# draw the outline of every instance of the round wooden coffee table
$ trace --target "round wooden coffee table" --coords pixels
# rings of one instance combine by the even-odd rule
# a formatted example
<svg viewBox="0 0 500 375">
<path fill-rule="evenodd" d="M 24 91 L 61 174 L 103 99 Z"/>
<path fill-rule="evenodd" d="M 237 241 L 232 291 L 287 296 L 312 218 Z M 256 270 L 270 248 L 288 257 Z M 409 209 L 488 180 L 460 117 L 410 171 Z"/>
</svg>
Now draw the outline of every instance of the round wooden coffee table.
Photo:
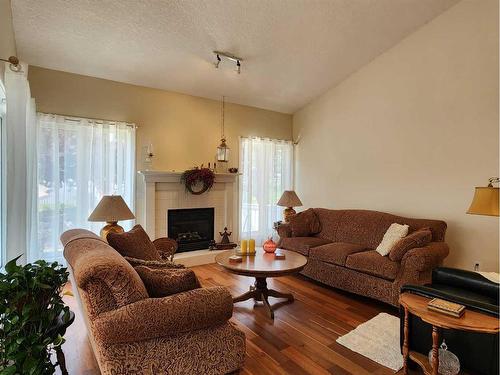
<svg viewBox="0 0 500 375">
<path fill-rule="evenodd" d="M 283 293 L 272 289 L 268 289 L 267 285 L 266 278 L 271 277 L 278 277 L 297 273 L 301 271 L 307 263 L 307 258 L 302 255 L 295 252 L 280 249 L 281 253 L 285 254 L 285 259 L 275 259 L 274 253 L 265 253 L 262 248 L 256 248 L 256 255 L 244 256 L 242 263 L 229 263 L 229 257 L 235 254 L 234 250 L 227 251 L 219 254 L 215 257 L 216 262 L 230 272 L 236 274 L 255 278 L 255 284 L 250 286 L 249 291 L 237 297 L 233 298 L 233 302 L 238 302 L 247 300 L 252 298 L 256 301 L 262 301 L 269 313 L 270 318 L 274 320 L 274 313 L 267 297 L 284 298 L 291 302 L 295 299 L 291 293 Z"/>
</svg>

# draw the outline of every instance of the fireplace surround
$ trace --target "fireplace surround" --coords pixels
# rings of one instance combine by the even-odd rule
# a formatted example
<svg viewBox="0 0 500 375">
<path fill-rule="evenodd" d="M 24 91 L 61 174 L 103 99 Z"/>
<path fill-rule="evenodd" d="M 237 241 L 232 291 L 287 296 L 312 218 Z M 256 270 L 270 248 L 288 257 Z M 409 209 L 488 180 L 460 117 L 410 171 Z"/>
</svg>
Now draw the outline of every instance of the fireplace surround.
<svg viewBox="0 0 500 375">
<path fill-rule="evenodd" d="M 136 222 L 142 225 L 152 240 L 154 239 L 168 236 L 168 211 L 173 209 L 214 208 L 214 226 L 213 237 L 217 242 L 220 238 L 219 233 L 225 226 L 233 233 L 230 239 L 234 242 L 238 242 L 239 215 L 238 186 L 239 174 L 216 173 L 215 183 L 209 191 L 200 195 L 194 195 L 186 191 L 184 186 L 181 182 L 181 176 L 183 172 L 169 171 L 139 171 L 137 175 L 136 206 Z M 214 258 L 218 251 L 209 251 L 208 246 L 200 250 L 179 252 L 174 256 L 175 260 L 187 266 L 192 266 L 214 262 Z"/>
</svg>

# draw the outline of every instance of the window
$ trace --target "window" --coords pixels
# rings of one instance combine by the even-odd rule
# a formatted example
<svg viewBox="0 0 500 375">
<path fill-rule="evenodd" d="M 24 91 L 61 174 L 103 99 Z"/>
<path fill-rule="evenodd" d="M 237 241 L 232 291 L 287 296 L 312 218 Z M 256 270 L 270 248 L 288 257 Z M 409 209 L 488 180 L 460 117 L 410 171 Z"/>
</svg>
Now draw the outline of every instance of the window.
<svg viewBox="0 0 500 375">
<path fill-rule="evenodd" d="M 135 160 L 135 130 L 132 124 L 59 116 L 39 113 L 37 117 L 38 127 L 38 166 L 37 243 L 35 254 L 30 254 L 30 260 L 41 259 L 63 261 L 61 244 L 59 238 L 62 232 L 74 228 L 85 228 L 98 232 L 104 224 L 87 222 L 88 217 L 103 195 L 112 194 L 120 194 L 133 211 Z"/>
<path fill-rule="evenodd" d="M 252 238 L 256 239 L 257 244 L 261 244 L 265 239 L 273 234 L 273 223 L 282 219 L 282 208 L 276 205 L 284 190 L 292 190 L 293 168 L 293 145 L 290 141 L 256 138 L 240 138 L 240 169 L 242 176 L 240 187 L 240 196 L 241 202 L 240 238 Z"/>
</svg>

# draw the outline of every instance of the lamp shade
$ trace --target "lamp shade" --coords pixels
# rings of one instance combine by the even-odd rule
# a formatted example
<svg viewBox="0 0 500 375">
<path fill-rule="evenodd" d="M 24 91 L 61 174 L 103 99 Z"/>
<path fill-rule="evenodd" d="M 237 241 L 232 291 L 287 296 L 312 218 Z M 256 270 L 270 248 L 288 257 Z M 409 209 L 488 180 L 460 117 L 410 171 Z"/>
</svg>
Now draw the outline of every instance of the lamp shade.
<svg viewBox="0 0 500 375">
<path fill-rule="evenodd" d="M 284 191 L 282 195 L 277 204 L 278 206 L 287 207 L 293 207 L 302 206 L 302 203 L 297 195 L 294 190 L 290 190 L 288 191 Z"/>
<path fill-rule="evenodd" d="M 125 220 L 134 219 L 135 217 L 123 199 L 120 195 L 108 195 L 103 197 L 89 217 L 87 221 L 104 222 L 116 222 L 120 220 Z"/>
<path fill-rule="evenodd" d="M 467 212 L 468 214 L 472 214 L 494 216 L 499 216 L 499 187 L 476 187 L 474 196 L 471 204 Z"/>
</svg>

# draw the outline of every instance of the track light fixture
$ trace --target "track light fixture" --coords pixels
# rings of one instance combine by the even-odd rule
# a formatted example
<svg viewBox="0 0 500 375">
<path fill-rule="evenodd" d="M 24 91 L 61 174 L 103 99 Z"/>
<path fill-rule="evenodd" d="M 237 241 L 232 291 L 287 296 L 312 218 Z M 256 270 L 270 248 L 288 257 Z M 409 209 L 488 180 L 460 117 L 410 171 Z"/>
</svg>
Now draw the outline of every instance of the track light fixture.
<svg viewBox="0 0 500 375">
<path fill-rule="evenodd" d="M 228 53 L 217 51 L 213 51 L 214 55 L 216 56 L 216 60 L 215 65 L 214 63 L 215 68 L 219 68 L 219 66 L 222 60 L 222 58 L 224 58 L 231 61 L 236 63 L 237 70 L 236 68 L 236 70 L 239 75 L 241 72 L 241 61 L 243 61 L 243 59 L 241 58 Z"/>
</svg>

